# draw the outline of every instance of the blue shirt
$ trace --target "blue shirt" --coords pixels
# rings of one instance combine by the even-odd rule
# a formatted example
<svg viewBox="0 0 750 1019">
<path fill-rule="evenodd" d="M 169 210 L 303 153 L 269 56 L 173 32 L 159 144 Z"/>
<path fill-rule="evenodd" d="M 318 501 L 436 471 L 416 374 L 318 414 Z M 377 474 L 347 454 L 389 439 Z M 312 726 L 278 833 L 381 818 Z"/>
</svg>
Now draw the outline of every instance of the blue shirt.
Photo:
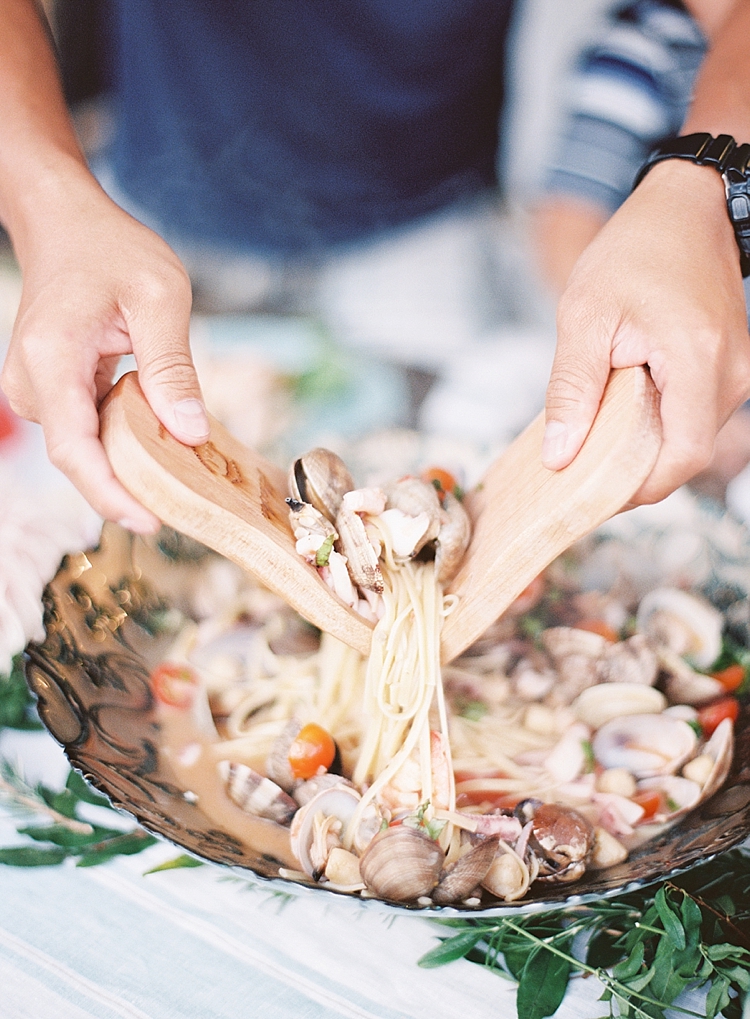
<svg viewBox="0 0 750 1019">
<path fill-rule="evenodd" d="M 307 254 L 405 222 L 494 185 L 499 116 L 502 103 L 504 50 L 511 0 L 111 0 L 108 27 L 111 33 L 112 77 L 117 129 L 110 157 L 119 186 L 163 225 L 168 234 L 268 253 Z"/>
</svg>

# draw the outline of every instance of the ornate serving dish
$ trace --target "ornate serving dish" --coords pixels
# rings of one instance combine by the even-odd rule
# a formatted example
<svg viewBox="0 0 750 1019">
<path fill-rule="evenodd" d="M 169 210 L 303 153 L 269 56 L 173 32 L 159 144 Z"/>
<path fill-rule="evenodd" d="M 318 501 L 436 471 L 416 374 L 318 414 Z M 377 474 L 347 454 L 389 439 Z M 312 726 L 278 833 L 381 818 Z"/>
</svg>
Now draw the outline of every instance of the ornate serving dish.
<svg viewBox="0 0 750 1019">
<path fill-rule="evenodd" d="M 281 882 L 278 833 L 240 839 L 208 819 L 189 790 L 181 789 L 159 749 L 159 727 L 148 678 L 169 644 L 159 627 L 173 608 L 184 608 L 223 561 L 212 553 L 168 530 L 147 541 L 107 524 L 97 550 L 67 557 L 45 594 L 46 640 L 28 647 L 27 678 L 39 701 L 40 716 L 75 768 L 144 827 L 206 860 L 252 871 L 261 878 Z M 576 551 L 584 586 L 605 590 L 623 579 L 641 593 L 665 582 L 699 591 L 724 612 L 728 629 L 737 643 L 750 644 L 750 541 L 741 526 L 680 491 L 664 504 L 621 516 L 581 544 Z M 534 885 L 522 901 L 479 909 L 459 906 L 428 907 L 426 912 L 476 915 L 542 909 L 625 892 L 694 865 L 743 841 L 750 833 L 750 712 L 745 704 L 735 729 L 736 749 L 731 774 L 721 790 L 682 819 L 632 851 L 625 862 L 605 870 L 588 872 L 573 885 Z M 362 899 L 362 905 L 383 905 Z M 285 889 L 299 887 L 284 881 Z"/>
</svg>

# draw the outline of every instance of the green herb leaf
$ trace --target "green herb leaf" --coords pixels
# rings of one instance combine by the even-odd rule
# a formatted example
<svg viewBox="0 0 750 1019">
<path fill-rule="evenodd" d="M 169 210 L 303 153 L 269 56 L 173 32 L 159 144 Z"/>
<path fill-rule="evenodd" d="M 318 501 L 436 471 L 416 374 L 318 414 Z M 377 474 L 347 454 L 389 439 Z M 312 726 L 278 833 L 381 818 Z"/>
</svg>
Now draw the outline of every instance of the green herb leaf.
<svg viewBox="0 0 750 1019">
<path fill-rule="evenodd" d="M 83 853 L 77 862 L 76 867 L 86 867 L 102 864 L 119 855 L 134 855 L 141 852 L 150 846 L 156 843 L 157 839 L 138 829 L 131 833 L 120 834 L 117 838 L 113 838 L 88 848 L 84 848 Z"/>
<path fill-rule="evenodd" d="M 87 833 L 73 831 L 64 825 L 60 824 L 53 824 L 49 825 L 23 827 L 18 829 L 19 834 L 24 834 L 39 842 L 49 842 L 55 845 L 70 848 L 76 848 L 102 842 L 122 834 L 120 830 L 101 828 L 93 825 L 91 832 Z"/>
<path fill-rule="evenodd" d="M 79 800 L 92 805 L 100 806 L 112 809 L 110 801 L 103 795 L 94 790 L 84 778 L 76 770 L 71 769 L 68 775 L 66 783 L 66 789 Z"/>
<path fill-rule="evenodd" d="M 53 866 L 62 863 L 69 854 L 68 850 L 62 847 L 49 847 L 23 846 L 0 849 L 0 864 L 23 867 Z"/>
<path fill-rule="evenodd" d="M 489 709 L 487 705 L 483 702 L 478 700 L 467 701 L 467 702 L 461 706 L 460 715 L 464 718 L 474 721 L 478 721 L 488 713 Z"/>
<path fill-rule="evenodd" d="M 331 551 L 334 543 L 334 535 L 330 535 L 323 540 L 323 542 L 317 551 L 316 556 L 316 567 L 323 567 L 327 565 L 329 560 Z"/>
<path fill-rule="evenodd" d="M 143 872 L 143 876 L 165 871 L 184 868 L 194 868 L 204 866 L 204 862 L 192 856 L 186 854 L 182 854 Z"/>
<path fill-rule="evenodd" d="M 518 1015 L 524 1019 L 543 1019 L 554 1014 L 560 1005 L 566 992 L 572 965 L 566 960 L 541 948 L 530 955 L 522 973 L 518 988 L 516 1004 Z"/>
<path fill-rule="evenodd" d="M 686 945 L 685 931 L 679 916 L 672 908 L 667 898 L 666 890 L 663 886 L 657 893 L 654 900 L 654 904 L 662 921 L 667 936 L 674 947 L 678 949 L 684 949 Z"/>
<path fill-rule="evenodd" d="M 26 730 L 37 730 L 42 728 L 41 724 L 36 717 L 35 700 L 26 683 L 22 655 L 17 655 L 13 660 L 10 673 L 6 675 L 0 675 L 0 732 L 4 727 Z"/>
<path fill-rule="evenodd" d="M 613 972 L 618 979 L 627 980 L 635 976 L 641 969 L 643 964 L 645 951 L 643 942 L 638 942 L 630 954 L 628 958 L 624 960 L 614 967 Z"/>
<path fill-rule="evenodd" d="M 471 929 L 445 939 L 435 948 L 429 951 L 418 960 L 418 965 L 423 968 L 436 968 L 463 957 L 484 938 L 484 930 Z"/>
</svg>

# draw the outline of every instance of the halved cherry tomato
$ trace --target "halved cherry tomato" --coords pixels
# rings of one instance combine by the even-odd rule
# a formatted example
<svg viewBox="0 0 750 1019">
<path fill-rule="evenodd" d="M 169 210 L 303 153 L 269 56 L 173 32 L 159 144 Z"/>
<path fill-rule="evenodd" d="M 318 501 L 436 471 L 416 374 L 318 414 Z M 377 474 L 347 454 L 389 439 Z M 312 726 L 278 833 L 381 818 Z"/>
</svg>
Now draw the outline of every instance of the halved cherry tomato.
<svg viewBox="0 0 750 1019">
<path fill-rule="evenodd" d="M 13 437 L 19 429 L 20 424 L 20 420 L 10 408 L 5 400 L 0 395 L 0 442 L 6 439 Z"/>
<path fill-rule="evenodd" d="M 424 470 L 421 475 L 421 479 L 429 484 L 433 484 L 437 491 L 441 501 L 448 492 L 457 496 L 458 485 L 456 479 L 451 473 L 444 469 L 439 467 L 429 467 Z"/>
<path fill-rule="evenodd" d="M 620 639 L 618 633 L 607 623 L 604 620 L 595 618 L 586 618 L 575 623 L 575 628 L 598 634 L 611 642 L 616 642 Z"/>
<path fill-rule="evenodd" d="M 726 692 L 730 693 L 738 689 L 742 684 L 745 678 L 745 667 L 738 663 L 734 663 L 724 669 L 712 674 L 713 678 L 719 681 Z"/>
<path fill-rule="evenodd" d="M 739 701 L 733 697 L 726 697 L 715 701 L 698 710 L 697 719 L 702 728 L 705 737 L 710 737 L 719 725 L 725 718 L 729 718 L 734 724 L 739 714 Z"/>
<path fill-rule="evenodd" d="M 297 778 L 304 779 L 312 778 L 322 770 L 328 769 L 333 762 L 336 754 L 336 745 L 331 735 L 324 729 L 315 723 L 307 723 L 300 731 L 289 749 L 288 758 L 293 775 Z"/>
<path fill-rule="evenodd" d="M 655 816 L 662 806 L 662 793 L 658 790 L 642 790 L 629 797 L 632 801 L 642 807 L 644 813 L 640 820 L 640 823 L 644 822 Z"/>
<path fill-rule="evenodd" d="M 198 681 L 197 676 L 190 666 L 182 664 L 163 662 L 153 670 L 150 679 L 152 692 L 158 701 L 167 705 L 179 708 L 187 708 L 191 706 Z"/>
<path fill-rule="evenodd" d="M 534 608 L 541 599 L 545 591 L 546 586 L 546 582 L 543 574 L 540 574 L 523 590 L 511 604 L 508 610 L 509 613 L 515 616 L 524 614 Z"/>
</svg>

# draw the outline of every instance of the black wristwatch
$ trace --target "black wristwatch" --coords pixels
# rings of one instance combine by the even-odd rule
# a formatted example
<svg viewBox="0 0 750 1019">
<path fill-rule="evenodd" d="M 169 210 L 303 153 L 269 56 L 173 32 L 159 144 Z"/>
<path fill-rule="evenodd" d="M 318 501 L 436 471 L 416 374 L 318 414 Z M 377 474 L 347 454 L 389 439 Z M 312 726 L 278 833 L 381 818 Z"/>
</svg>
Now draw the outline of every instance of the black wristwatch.
<svg viewBox="0 0 750 1019">
<path fill-rule="evenodd" d="M 633 188 L 637 186 L 649 170 L 658 162 L 675 158 L 688 160 L 699 165 L 713 166 L 722 176 L 725 186 L 727 208 L 740 252 L 740 261 L 743 277 L 750 275 L 750 144 L 738 145 L 730 135 L 720 135 L 715 138 L 707 133 L 695 133 L 665 140 L 653 151 L 636 176 Z"/>
</svg>

